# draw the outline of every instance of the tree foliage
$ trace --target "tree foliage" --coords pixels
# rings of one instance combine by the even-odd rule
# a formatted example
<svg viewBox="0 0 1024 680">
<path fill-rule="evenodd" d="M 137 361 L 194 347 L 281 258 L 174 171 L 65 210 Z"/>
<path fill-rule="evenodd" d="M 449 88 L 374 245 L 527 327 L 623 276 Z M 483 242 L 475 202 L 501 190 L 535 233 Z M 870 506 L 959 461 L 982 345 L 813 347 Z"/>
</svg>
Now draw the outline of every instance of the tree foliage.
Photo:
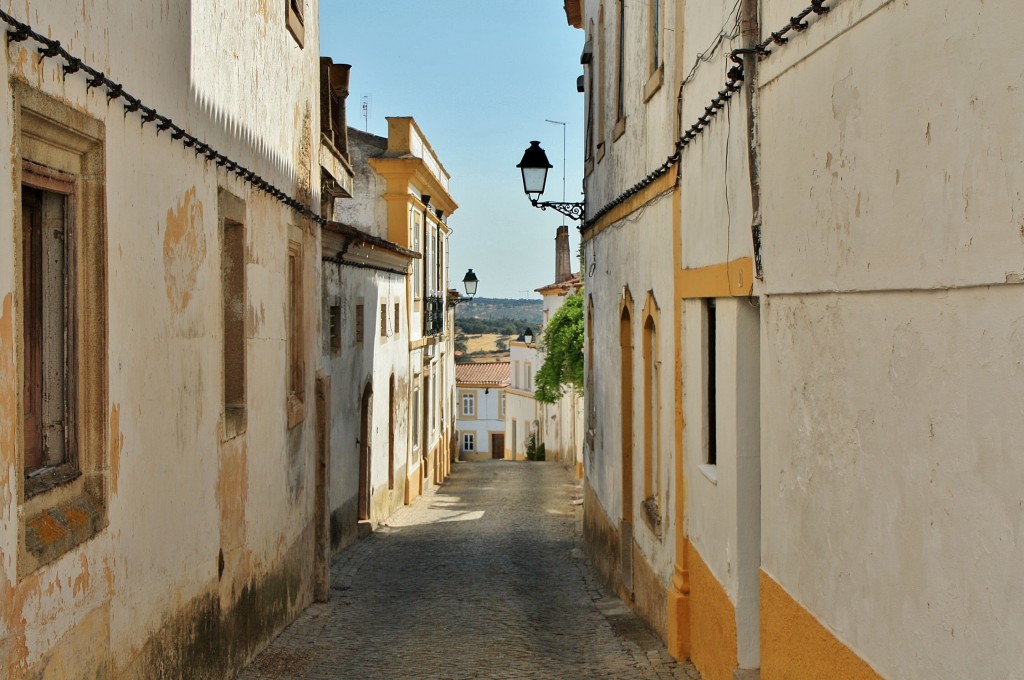
<svg viewBox="0 0 1024 680">
<path fill-rule="evenodd" d="M 561 398 L 564 388 L 571 388 L 579 392 L 583 390 L 584 369 L 583 343 L 584 339 L 583 294 L 582 288 L 568 298 L 553 316 L 545 329 L 542 347 L 545 353 L 544 363 L 536 375 L 535 397 L 539 402 L 554 404 Z"/>
</svg>

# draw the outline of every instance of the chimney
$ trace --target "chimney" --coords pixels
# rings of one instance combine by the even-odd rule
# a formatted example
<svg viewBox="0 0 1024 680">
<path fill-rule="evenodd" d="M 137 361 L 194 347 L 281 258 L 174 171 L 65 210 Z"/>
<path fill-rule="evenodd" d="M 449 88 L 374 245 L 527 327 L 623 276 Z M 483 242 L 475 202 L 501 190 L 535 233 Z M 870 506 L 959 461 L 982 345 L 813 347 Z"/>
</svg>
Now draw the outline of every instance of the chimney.
<svg viewBox="0 0 1024 680">
<path fill-rule="evenodd" d="M 557 228 L 556 237 L 555 283 L 560 283 L 568 280 L 572 278 L 572 273 L 569 240 L 568 225 L 562 225 Z"/>
</svg>

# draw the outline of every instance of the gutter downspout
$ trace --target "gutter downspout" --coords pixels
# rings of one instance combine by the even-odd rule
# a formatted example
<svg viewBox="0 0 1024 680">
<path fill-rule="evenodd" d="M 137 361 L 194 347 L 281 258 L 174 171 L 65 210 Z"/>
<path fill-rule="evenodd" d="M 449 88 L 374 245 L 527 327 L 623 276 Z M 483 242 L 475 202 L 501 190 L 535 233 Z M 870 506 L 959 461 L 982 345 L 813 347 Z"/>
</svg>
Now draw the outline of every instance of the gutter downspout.
<svg viewBox="0 0 1024 680">
<path fill-rule="evenodd" d="M 760 191 L 760 150 L 758 128 L 758 77 L 759 55 L 748 53 L 744 61 L 747 109 L 749 175 L 752 207 L 752 222 L 751 226 L 756 279 L 763 281 L 763 272 L 761 256 L 761 235 L 762 221 Z M 758 0 L 741 0 L 740 21 L 741 42 L 744 49 L 756 49 L 759 38 Z"/>
</svg>

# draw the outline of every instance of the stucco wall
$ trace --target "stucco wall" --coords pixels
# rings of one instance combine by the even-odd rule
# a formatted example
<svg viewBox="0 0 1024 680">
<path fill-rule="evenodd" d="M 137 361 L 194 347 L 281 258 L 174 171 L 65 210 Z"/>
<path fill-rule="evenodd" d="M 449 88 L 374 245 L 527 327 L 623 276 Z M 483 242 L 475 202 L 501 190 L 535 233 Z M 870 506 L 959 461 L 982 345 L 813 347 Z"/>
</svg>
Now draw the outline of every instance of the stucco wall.
<svg viewBox="0 0 1024 680">
<path fill-rule="evenodd" d="M 477 457 L 490 459 L 491 451 L 490 433 L 505 434 L 505 422 L 500 407 L 503 388 L 495 387 L 468 387 L 457 384 L 456 393 L 456 427 L 459 436 L 456 445 L 459 455 L 465 459 Z M 475 418 L 467 418 L 462 415 L 462 395 L 466 392 L 473 393 L 475 398 Z M 475 437 L 475 451 L 465 453 L 462 448 L 462 435 L 466 433 L 473 433 Z"/>
<path fill-rule="evenodd" d="M 1015 576 L 1021 558 L 1016 523 L 1020 497 L 1011 487 L 1021 474 L 1012 451 L 1020 439 L 1019 290 L 1013 285 L 1021 272 L 1021 167 L 1008 159 L 1019 157 L 1022 71 L 1010 43 L 1024 25 L 1024 16 L 1010 3 L 955 2 L 913 3 L 866 0 L 839 3 L 808 32 L 764 63 L 760 81 L 765 239 L 765 288 L 771 295 L 763 317 L 764 570 L 884 677 L 1012 677 L 1024 664 L 1020 638 L 1006 632 L 1021 629 Z M 791 9 L 781 0 L 764 1 L 765 21 L 783 24 Z"/>
<path fill-rule="evenodd" d="M 1014 573 L 1024 555 L 1017 540 L 1020 464 L 1008 453 L 1020 438 L 1022 316 L 1017 288 L 1004 286 L 957 291 L 773 298 L 765 310 L 765 384 L 776 387 L 764 407 L 764 569 L 886 677 L 1012 676 L 1024 661 L 1024 647 L 1011 632 L 1024 626 Z M 899 630 L 867 624 L 878 620 L 904 622 Z"/>
<path fill-rule="evenodd" d="M 586 280 L 586 294 L 593 300 L 592 359 L 593 390 L 587 395 L 594 400 L 593 449 L 584 462 L 587 477 L 596 498 L 600 500 L 606 514 L 616 522 L 622 518 L 621 440 L 622 436 L 619 333 L 620 305 L 627 286 L 634 302 L 631 328 L 633 341 L 633 475 L 636 525 L 634 539 L 656 574 L 666 585 L 672 573 L 675 519 L 671 512 L 673 494 L 674 402 L 672 359 L 674 355 L 674 321 L 671 249 L 658 245 L 671 243 L 671 201 L 666 198 L 654 201 L 638 219 L 624 221 L 605 230 L 584 244 L 586 261 L 596 263 L 594 274 Z M 642 313 L 648 296 L 651 291 L 660 309 L 658 352 L 661 363 L 660 442 L 658 464 L 661 471 L 660 504 L 662 519 L 660 539 L 640 519 L 642 513 L 644 442 Z"/>
<path fill-rule="evenodd" d="M 91 540 L 23 579 L 17 577 L 18 501 L 16 379 L 2 380 L 2 502 L 0 506 L 1 569 L 7 585 L 0 625 L 1 674 L 17 678 L 50 663 L 108 676 L 152 677 L 192 663 L 212 675 L 229 671 L 257 648 L 311 598 L 304 579 L 311 554 L 314 430 L 313 371 L 305 372 L 306 419 L 293 430 L 286 428 L 286 260 L 289 238 L 301 243 L 303 290 L 315 290 L 318 239 L 294 212 L 196 157 L 194 153 L 110 103 L 100 91 L 87 92 L 81 73 L 62 80 L 54 61 L 39 63 L 32 43 L 22 43 L 3 53 L 8 73 L 101 121 L 105 127 L 107 261 L 108 449 L 104 454 L 108 488 L 108 526 Z M 318 203 L 312 114 L 317 110 L 317 35 L 314 21 L 306 29 L 306 49 L 300 51 L 284 27 L 283 9 L 253 14 L 245 3 L 192 3 L 123 9 L 87 2 L 1 3 L 3 8 L 52 36 L 176 122 L 293 195 Z M 243 436 L 222 442 L 221 274 L 217 192 L 220 185 L 246 201 L 246 273 L 247 429 Z M 17 375 L 20 352 L 12 340 L 20 322 L 14 300 L 21 270 L 14 249 L 20 217 L 0 225 L 0 301 L 4 301 L 2 363 L 9 376 Z M 15 161 L 9 80 L 0 82 L 0 137 Z M 305 357 L 313 357 L 318 340 L 315 305 L 302 318 Z M 232 629 L 244 605 L 262 624 L 246 631 Z M 16 206 L 11 181 L 0 183 L 4 206 Z M 214 649 L 210 642 L 234 635 L 236 645 Z M 316 17 L 316 1 L 306 7 Z"/>
<path fill-rule="evenodd" d="M 375 493 L 370 519 L 375 522 L 383 521 L 404 498 L 404 482 L 408 461 L 408 416 L 410 391 L 406 285 L 404 277 L 324 262 L 324 319 L 331 305 L 341 306 L 341 348 L 335 352 L 325 351 L 323 363 L 331 376 L 331 470 L 329 503 L 332 516 L 332 544 L 337 549 L 349 543 L 355 536 L 359 479 L 360 440 L 363 391 L 368 386 L 372 389 L 370 443 L 370 485 Z M 394 431 L 395 489 L 388 491 L 389 435 Z M 364 338 L 361 343 L 356 341 L 355 318 L 359 304 L 363 307 Z M 389 336 L 380 335 L 380 304 L 387 304 Z M 392 374 L 395 379 L 395 421 L 390 423 L 389 387 Z M 401 314 L 398 331 L 394 332 L 394 305 L 400 304 Z"/>
</svg>

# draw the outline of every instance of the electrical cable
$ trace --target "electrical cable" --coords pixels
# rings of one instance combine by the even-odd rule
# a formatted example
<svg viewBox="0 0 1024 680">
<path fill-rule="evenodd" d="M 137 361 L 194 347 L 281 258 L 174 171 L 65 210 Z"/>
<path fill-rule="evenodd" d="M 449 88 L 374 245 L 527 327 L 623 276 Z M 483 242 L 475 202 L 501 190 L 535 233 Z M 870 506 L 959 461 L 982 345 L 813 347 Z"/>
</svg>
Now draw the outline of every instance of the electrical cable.
<svg viewBox="0 0 1024 680">
<path fill-rule="evenodd" d="M 114 100 L 123 100 L 124 116 L 139 112 L 142 126 L 155 122 L 157 135 L 164 131 L 170 131 L 170 139 L 181 142 L 184 148 L 194 150 L 196 157 L 204 156 L 204 162 L 215 161 L 217 166 L 225 169 L 253 187 L 266 193 L 277 201 L 319 224 L 326 224 L 328 220 L 253 171 L 222 153 L 175 123 L 172 119 L 145 105 L 142 100 L 128 93 L 122 85 L 67 51 L 58 40 L 49 38 L 37 32 L 29 26 L 0 9 L 0 20 L 13 28 L 6 32 L 8 45 L 30 39 L 42 46 L 37 49 L 40 62 L 46 58 L 63 60 L 62 75 L 63 79 L 80 71 L 88 75 L 86 82 L 87 91 L 101 87 L 105 88 L 108 107 Z"/>
<path fill-rule="evenodd" d="M 838 2 L 842 0 L 811 0 L 811 4 L 792 17 L 785 26 L 751 48 L 739 48 L 731 51 L 728 58 L 734 64 L 727 72 L 727 79 L 723 87 L 704 109 L 704 113 L 676 140 L 674 152 L 660 165 L 643 178 L 604 205 L 593 215 L 584 221 L 580 229 L 583 234 L 590 229 L 603 217 L 616 207 L 641 191 L 681 162 L 682 151 L 705 130 L 736 92 L 741 89 L 744 78 L 745 67 L 744 58 L 749 55 L 755 55 L 762 60 L 773 54 L 768 45 L 785 45 L 790 40 L 785 35 L 791 31 L 802 32 L 810 26 L 807 17 L 813 13 L 817 16 L 829 13 L 831 7 L 824 6 L 826 2 Z"/>
</svg>

